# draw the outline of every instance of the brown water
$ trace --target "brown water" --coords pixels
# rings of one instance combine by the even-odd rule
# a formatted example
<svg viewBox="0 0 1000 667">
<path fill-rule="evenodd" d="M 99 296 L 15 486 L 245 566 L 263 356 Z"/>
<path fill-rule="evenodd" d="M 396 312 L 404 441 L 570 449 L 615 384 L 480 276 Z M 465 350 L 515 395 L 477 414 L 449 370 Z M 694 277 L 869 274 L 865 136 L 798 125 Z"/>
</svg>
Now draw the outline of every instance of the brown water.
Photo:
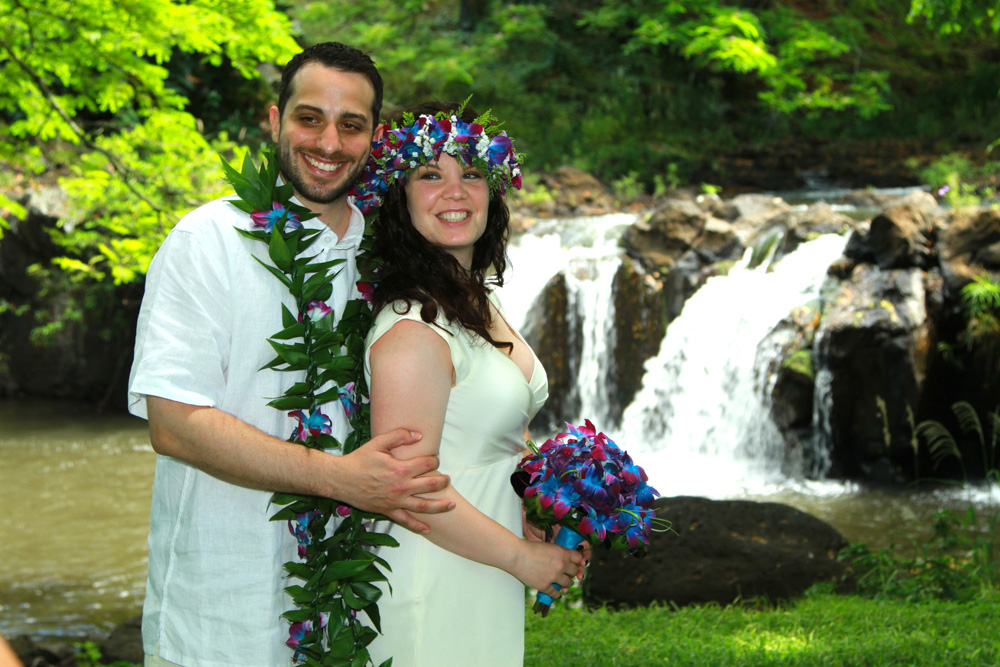
<svg viewBox="0 0 1000 667">
<path fill-rule="evenodd" d="M 97 415 L 85 406 L 56 403 L 0 401 L 0 635 L 77 635 L 106 632 L 116 624 L 140 612 L 144 594 L 149 506 L 155 459 L 144 421 L 124 415 Z M 830 523 L 851 541 L 864 541 L 875 547 L 893 543 L 906 545 L 930 535 L 931 515 L 943 507 L 965 509 L 971 497 L 985 503 L 982 493 L 867 490 L 835 483 L 790 483 L 779 489 L 741 497 L 786 503 L 809 512 Z"/>
<path fill-rule="evenodd" d="M 102 631 L 139 612 L 144 594 L 149 506 L 155 459 L 144 421 L 125 415 L 96 415 L 87 407 L 55 402 L 0 401 L 0 635 L 81 634 Z"/>
</svg>

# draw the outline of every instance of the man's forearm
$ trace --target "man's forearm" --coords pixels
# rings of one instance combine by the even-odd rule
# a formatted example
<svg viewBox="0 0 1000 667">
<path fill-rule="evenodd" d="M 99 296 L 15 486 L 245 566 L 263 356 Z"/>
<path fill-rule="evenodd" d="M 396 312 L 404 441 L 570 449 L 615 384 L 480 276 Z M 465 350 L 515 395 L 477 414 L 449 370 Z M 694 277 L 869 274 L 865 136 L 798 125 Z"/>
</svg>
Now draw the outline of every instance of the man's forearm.
<svg viewBox="0 0 1000 667">
<path fill-rule="evenodd" d="M 148 395 L 147 406 L 152 447 L 156 453 L 178 459 L 224 481 L 240 486 L 269 491 L 279 491 L 332 497 L 329 476 L 334 475 L 332 455 L 281 440 L 267 434 L 239 419 L 216 408 L 190 405 Z"/>
</svg>

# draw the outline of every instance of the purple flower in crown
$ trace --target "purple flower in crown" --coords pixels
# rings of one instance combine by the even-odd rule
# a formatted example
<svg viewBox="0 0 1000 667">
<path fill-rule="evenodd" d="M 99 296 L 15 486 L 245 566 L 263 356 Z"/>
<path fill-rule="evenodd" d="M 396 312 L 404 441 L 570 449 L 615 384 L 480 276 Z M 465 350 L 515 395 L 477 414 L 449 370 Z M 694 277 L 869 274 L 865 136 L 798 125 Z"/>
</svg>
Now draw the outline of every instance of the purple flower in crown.
<svg viewBox="0 0 1000 667">
<path fill-rule="evenodd" d="M 491 165 L 503 164 L 505 160 L 514 157 L 512 143 L 505 131 L 493 138 L 488 147 L 488 160 Z"/>
<path fill-rule="evenodd" d="M 354 396 L 355 382 L 350 382 L 338 389 L 338 396 L 348 419 L 352 419 L 360 407 L 359 403 L 354 400 Z"/>
<path fill-rule="evenodd" d="M 270 233 L 283 216 L 287 215 L 285 228 L 289 230 L 301 228 L 302 225 L 297 214 L 289 210 L 279 202 L 272 202 L 272 210 L 266 211 L 255 210 L 250 214 L 255 227 L 259 228 L 263 228 L 266 232 Z"/>
<path fill-rule="evenodd" d="M 308 415 L 302 410 L 295 410 L 287 414 L 297 419 L 299 423 L 293 434 L 300 441 L 305 443 L 310 436 L 316 436 L 322 433 L 327 434 L 331 433 L 332 427 L 332 423 L 329 417 L 323 414 L 318 408 Z"/>
</svg>

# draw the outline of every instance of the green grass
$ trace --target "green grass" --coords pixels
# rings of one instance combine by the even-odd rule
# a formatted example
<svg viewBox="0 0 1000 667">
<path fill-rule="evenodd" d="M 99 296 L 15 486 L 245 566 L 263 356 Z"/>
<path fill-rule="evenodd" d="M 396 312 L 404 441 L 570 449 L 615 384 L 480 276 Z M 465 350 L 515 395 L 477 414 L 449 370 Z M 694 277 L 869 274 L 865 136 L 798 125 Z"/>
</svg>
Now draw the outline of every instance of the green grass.
<svg viewBox="0 0 1000 667">
<path fill-rule="evenodd" d="M 877 600 L 823 593 L 809 596 L 785 608 L 759 610 L 735 606 L 723 608 L 716 605 L 683 608 L 677 611 L 662 607 L 618 611 L 571 609 L 556 605 L 545 619 L 527 612 L 525 667 L 611 666 L 632 667 L 662 665 L 754 666 L 758 665 L 856 667 L 881 665 L 979 666 L 1000 664 L 1000 635 L 998 623 L 998 594 L 963 603 L 935 600 L 916 603 L 897 600 Z"/>
</svg>

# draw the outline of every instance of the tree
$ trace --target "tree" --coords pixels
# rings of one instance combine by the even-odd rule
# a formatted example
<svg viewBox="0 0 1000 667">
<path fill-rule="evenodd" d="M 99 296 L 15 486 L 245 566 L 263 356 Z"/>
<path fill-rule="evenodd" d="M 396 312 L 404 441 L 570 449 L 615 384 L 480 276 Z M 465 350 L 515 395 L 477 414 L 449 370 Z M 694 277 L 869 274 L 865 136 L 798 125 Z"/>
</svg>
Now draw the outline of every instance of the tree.
<svg viewBox="0 0 1000 667">
<path fill-rule="evenodd" d="M 100 139 L 122 132 L 127 133 L 151 120 L 177 122 L 175 136 L 180 149 L 198 144 L 194 120 L 175 115 L 184 109 L 186 99 L 166 84 L 168 72 L 165 65 L 175 51 L 200 54 L 207 61 L 218 65 L 225 56 L 244 77 L 257 77 L 256 63 L 283 60 L 296 51 L 288 19 L 275 11 L 271 0 L 0 0 L 0 160 L 34 175 L 61 163 L 70 163 L 81 150 L 102 156 L 104 167 L 126 188 L 129 204 L 137 210 L 153 212 L 167 227 L 177 214 L 148 180 L 124 163 L 121 155 Z M 0 199 L 0 207 L 13 208 L 9 199 Z"/>
<path fill-rule="evenodd" d="M 251 80 L 260 76 L 256 68 L 260 62 L 284 62 L 298 50 L 287 17 L 277 12 L 270 0 L 0 0 L 0 162 L 3 174 L 17 173 L 30 180 L 48 171 L 70 172 L 59 180 L 68 195 L 68 216 L 50 234 L 66 253 L 52 262 L 29 268 L 40 288 L 30 303 L 9 303 L 0 298 L 0 309 L 35 317 L 32 341 L 41 345 L 95 326 L 105 338 L 122 326 L 122 285 L 139 280 L 166 234 L 185 212 L 209 198 L 226 193 L 218 154 L 238 149 L 224 132 L 210 138 L 203 135 L 200 121 L 186 111 L 187 97 L 170 79 L 169 60 L 184 53 L 187 71 L 191 71 L 190 57 L 197 57 L 208 67 L 224 66 Z M 24 210 L 0 193 L 0 210 L 22 218 Z"/>
<path fill-rule="evenodd" d="M 965 31 L 976 31 L 1000 33 L 1000 7 L 995 0 L 911 0 L 909 19 L 912 23 L 921 18 L 944 34 L 956 34 Z"/>
</svg>

